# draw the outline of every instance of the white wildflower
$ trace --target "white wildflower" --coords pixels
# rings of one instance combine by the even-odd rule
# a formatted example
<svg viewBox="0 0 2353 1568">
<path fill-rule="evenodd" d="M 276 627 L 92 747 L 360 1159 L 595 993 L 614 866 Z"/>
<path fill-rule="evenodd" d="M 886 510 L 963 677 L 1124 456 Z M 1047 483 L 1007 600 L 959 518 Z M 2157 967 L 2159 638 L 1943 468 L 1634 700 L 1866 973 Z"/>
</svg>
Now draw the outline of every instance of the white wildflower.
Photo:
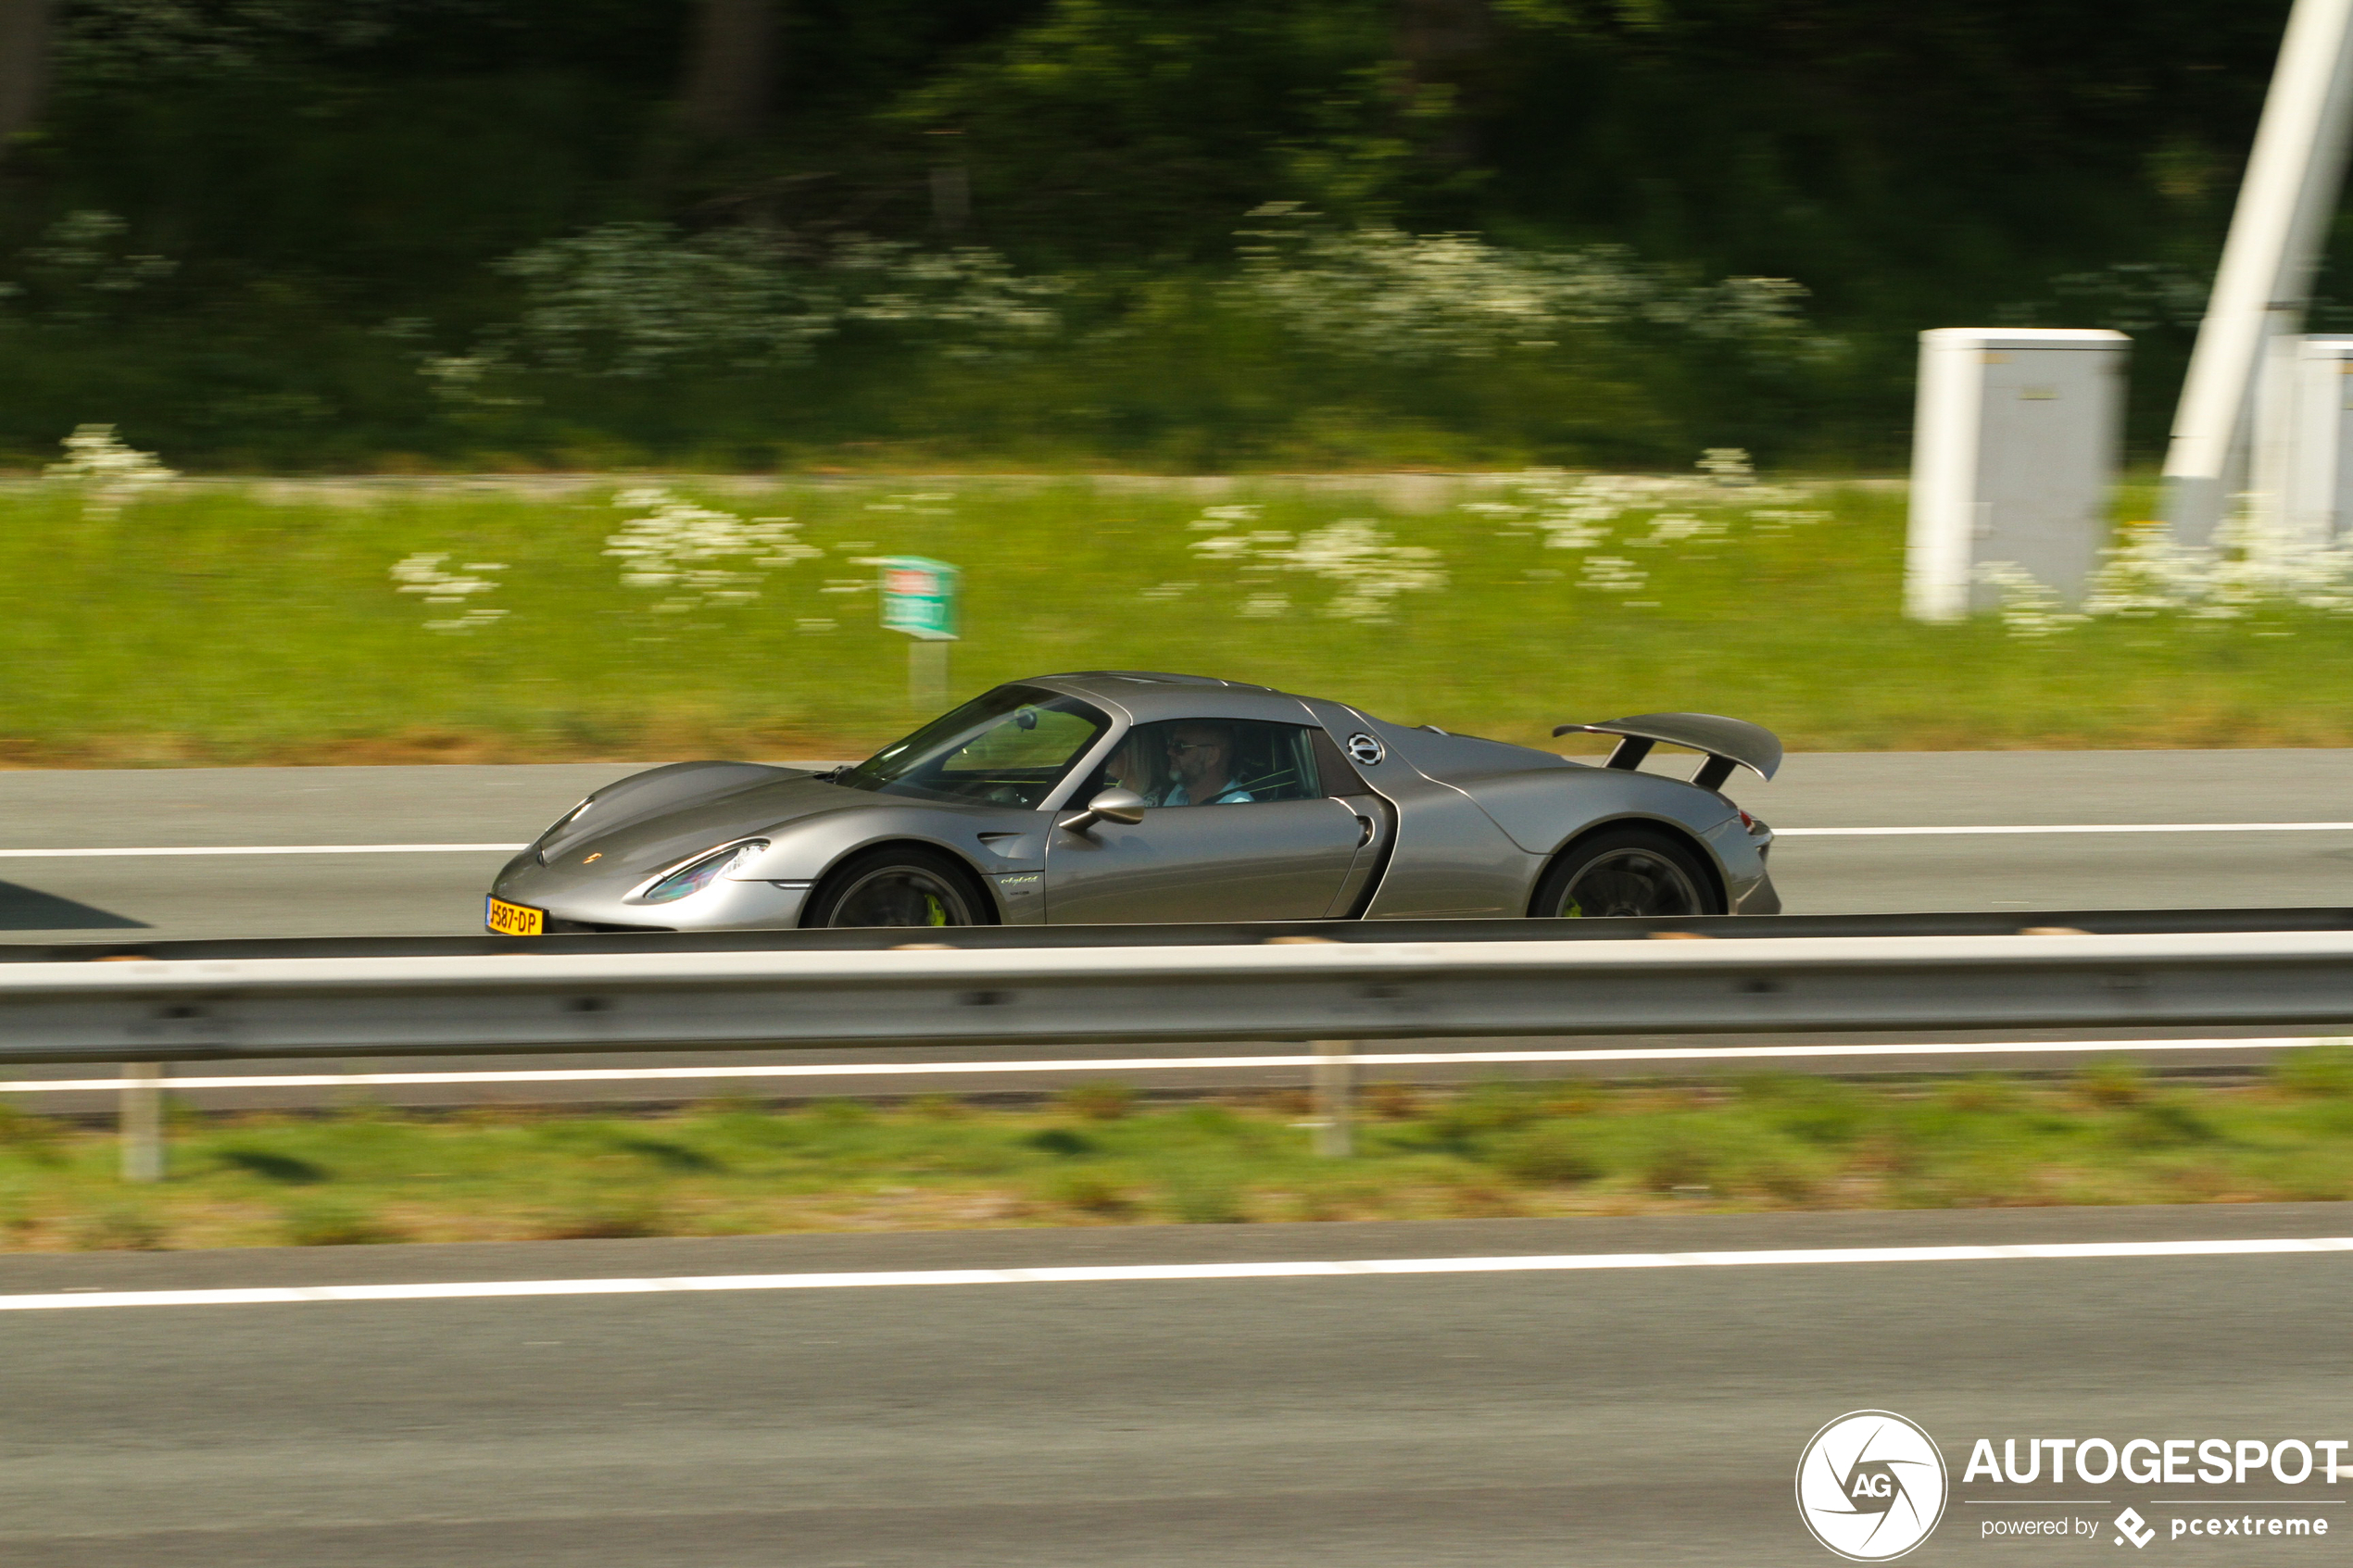
<svg viewBox="0 0 2353 1568">
<path fill-rule="evenodd" d="M 2250 512 L 2243 508 L 2220 530 L 2213 546 L 2201 548 L 2179 545 L 2160 523 L 2129 525 L 2107 551 L 2084 595 L 2082 616 L 2145 619 L 2168 613 L 2211 621 L 2245 619 L 2267 608 L 2297 608 L 2341 615 L 2353 612 L 2353 545 L 2340 540 L 2323 544 L 2270 534 Z"/>
<path fill-rule="evenodd" d="M 1368 520 L 1350 519 L 1297 536 L 1286 532 L 1214 533 L 1192 543 L 1189 549 L 1202 560 L 1234 564 L 1240 577 L 1266 577 L 1290 572 L 1305 573 L 1340 585 L 1340 590 L 1321 611 L 1325 616 L 1370 623 L 1391 621 L 1394 602 L 1402 594 L 1443 589 L 1449 581 L 1440 552 L 1427 547 L 1397 546 Z M 1254 618 L 1282 613 L 1290 604 L 1287 596 L 1260 594 L 1246 599 L 1239 614 Z M 1255 508 L 1223 508 L 1249 516 L 1217 520 L 1221 525 L 1255 519 Z M 1175 593 L 1148 589 L 1146 597 L 1174 597 Z M 1164 590 L 1190 588 L 1189 584 L 1164 584 Z"/>
<path fill-rule="evenodd" d="M 1795 523 L 1827 521 L 1828 512 L 1800 509 L 1797 504 L 1813 498 L 1814 491 L 1801 485 L 1756 483 L 1744 451 L 1712 447 L 1696 464 L 1705 477 L 1601 474 L 1572 475 L 1561 470 L 1529 469 L 1507 482 L 1511 501 L 1482 500 L 1462 503 L 1462 509 L 1485 518 L 1519 522 L 1543 536 L 1545 548 L 1582 552 L 1601 546 L 1624 524 L 1637 523 L 1642 514 L 1650 514 L 1651 533 L 1624 541 L 1637 547 L 1662 547 L 1688 541 L 1712 542 L 1728 536 L 1736 519 L 1749 518 L 1759 533 L 1778 533 Z M 1497 537 L 1517 536 L 1519 528 L 1498 530 Z"/>
<path fill-rule="evenodd" d="M 1728 520 L 1721 515 L 1663 512 L 1653 516 L 1650 533 L 1646 536 L 1628 542 L 1634 547 L 1664 547 L 1685 542 L 1720 540 L 1730 533 Z"/>
<path fill-rule="evenodd" d="M 1648 572 L 1626 558 L 1611 556 L 1590 556 L 1583 561 L 1577 587 L 1610 594 L 1625 595 L 1640 591 L 1648 581 Z"/>
<path fill-rule="evenodd" d="M 1748 452 L 1744 448 L 1706 448 L 1695 466 L 1711 476 L 1715 483 L 1722 487 L 1744 487 L 1755 483 L 1754 467 Z"/>
<path fill-rule="evenodd" d="M 510 570 L 504 562 L 469 562 L 453 571 L 443 566 L 450 558 L 447 552 L 417 552 L 394 564 L 390 571 L 400 594 L 420 596 L 428 607 L 462 607 L 460 615 L 426 621 L 424 629 L 437 633 L 462 633 L 478 630 L 506 617 L 507 610 L 469 604 L 469 599 L 496 591 L 500 585 L 495 574 Z"/>
<path fill-rule="evenodd" d="M 112 517 L 145 492 L 164 485 L 180 476 L 160 463 L 154 454 L 134 450 L 120 441 L 113 424 L 87 423 L 80 425 L 62 443 L 68 458 L 45 468 L 45 478 L 82 485 L 84 515 L 94 518 Z"/>
<path fill-rule="evenodd" d="M 1797 527 L 1813 525 L 1831 521 L 1833 514 L 1826 510 L 1783 508 L 1755 508 L 1748 510 L 1754 532 L 1761 536 L 1773 536 L 1786 533 Z"/>
<path fill-rule="evenodd" d="M 1666 327 L 1713 339 L 1789 334 L 1806 290 L 1788 280 L 1741 278 L 1696 286 L 1672 269 L 1644 264 L 1625 247 L 1609 245 L 1551 251 L 1506 249 L 1469 233 L 1416 235 L 1378 224 L 1346 232 L 1330 228 L 1295 203 L 1274 203 L 1250 215 L 1267 226 L 1244 232 L 1239 295 L 1314 345 L 1351 357 L 1408 361 L 1486 358 L 1515 348 L 1552 348 L 1564 332 L 1633 323 Z"/>
<path fill-rule="evenodd" d="M 1980 564 L 1977 575 L 1995 589 L 2000 597 L 2000 619 L 2007 634 L 2019 640 L 2039 640 L 2084 621 L 2085 615 L 2065 611 L 2059 593 L 2013 561 L 1990 561 Z"/>
<path fill-rule="evenodd" d="M 515 358 L 535 368 L 588 375 L 643 378 L 694 361 L 756 370 L 797 364 L 849 322 L 877 323 L 925 338 L 953 358 L 986 358 L 1059 330 L 1062 317 L 1051 302 L 1070 286 L 1062 277 L 1017 277 L 1002 256 L 979 246 L 929 253 L 911 245 L 849 236 L 822 254 L 748 229 L 724 229 L 687 236 L 657 223 L 617 222 L 530 248 L 495 265 L 525 286 L 529 304 L 519 320 L 496 333 L 480 354 Z M 445 378 L 462 371 L 451 372 L 447 361 L 427 362 L 427 373 Z"/>
<path fill-rule="evenodd" d="M 647 512 L 623 522 L 608 539 L 604 554 L 621 560 L 621 582 L 625 587 L 670 590 L 669 596 L 651 606 L 656 613 L 682 614 L 700 607 L 748 603 L 758 598 L 766 570 L 787 567 L 825 552 L 797 538 L 799 525 L 789 518 L 744 519 L 679 498 L 658 485 L 627 489 L 614 496 L 615 507 Z"/>
</svg>

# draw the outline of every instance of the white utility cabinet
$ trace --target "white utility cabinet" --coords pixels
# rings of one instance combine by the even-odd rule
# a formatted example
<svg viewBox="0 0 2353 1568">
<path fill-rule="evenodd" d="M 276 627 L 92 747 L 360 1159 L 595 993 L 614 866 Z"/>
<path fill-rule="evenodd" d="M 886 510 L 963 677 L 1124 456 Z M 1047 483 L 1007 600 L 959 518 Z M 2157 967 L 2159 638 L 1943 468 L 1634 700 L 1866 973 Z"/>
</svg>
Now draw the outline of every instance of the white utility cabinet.
<svg viewBox="0 0 2353 1568">
<path fill-rule="evenodd" d="M 1988 562 L 2009 562 L 2071 602 L 2079 598 L 2107 538 L 2108 496 L 2119 461 L 2128 336 L 2102 330 L 1947 328 L 1921 332 L 1905 596 L 1906 614 L 1924 621 L 1950 621 L 1999 607 L 2000 594 L 1980 572 Z"/>
<path fill-rule="evenodd" d="M 2277 467 L 2258 476 L 2259 486 L 2277 486 L 2277 546 L 2290 551 L 2327 549 L 2353 526 L 2353 335 L 2309 335 L 2294 340 L 2292 357 L 2283 356 L 2288 373 L 2284 393 L 2285 442 L 2278 448 L 2269 445 L 2273 433 L 2259 428 L 2259 458 L 2270 457 Z M 2259 425 L 2270 424 L 2279 414 L 2268 405 L 2259 411 Z"/>
</svg>

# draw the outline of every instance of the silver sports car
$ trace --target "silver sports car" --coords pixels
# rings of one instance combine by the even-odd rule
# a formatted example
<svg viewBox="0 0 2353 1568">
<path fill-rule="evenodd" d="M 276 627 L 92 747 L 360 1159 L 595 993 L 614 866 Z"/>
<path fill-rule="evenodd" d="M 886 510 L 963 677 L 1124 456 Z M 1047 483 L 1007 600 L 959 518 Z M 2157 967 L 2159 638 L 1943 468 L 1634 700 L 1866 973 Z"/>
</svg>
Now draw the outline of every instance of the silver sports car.
<svg viewBox="0 0 2353 1568">
<path fill-rule="evenodd" d="M 854 766 L 824 772 L 742 762 L 703 761 L 661 766 L 607 785 L 564 815 L 497 874 L 486 909 L 489 929 L 506 935 L 854 926 L 1778 913 L 1780 903 L 1766 870 L 1771 833 L 1719 792 L 1737 767 L 1770 778 L 1782 755 L 1775 736 L 1754 725 L 1711 715 L 1667 713 L 1558 728 L 1620 737 L 1599 767 L 1531 748 L 1383 721 L 1348 706 L 1237 682 L 1151 672 L 1094 671 L 1038 677 L 989 690 Z M 1636 771 L 1658 742 L 1706 753 L 1692 782 Z"/>
</svg>

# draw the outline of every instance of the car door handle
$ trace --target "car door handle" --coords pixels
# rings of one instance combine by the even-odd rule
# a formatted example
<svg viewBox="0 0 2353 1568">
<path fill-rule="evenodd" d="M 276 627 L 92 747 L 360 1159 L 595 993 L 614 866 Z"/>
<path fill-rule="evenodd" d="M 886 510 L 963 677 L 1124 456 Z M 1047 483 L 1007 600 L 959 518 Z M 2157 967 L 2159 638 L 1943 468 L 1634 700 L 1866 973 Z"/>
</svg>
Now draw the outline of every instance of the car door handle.
<svg viewBox="0 0 2353 1568">
<path fill-rule="evenodd" d="M 1356 817 L 1362 830 L 1357 847 L 1362 847 L 1372 841 L 1377 831 L 1374 820 L 1370 817 L 1360 814 Z"/>
</svg>

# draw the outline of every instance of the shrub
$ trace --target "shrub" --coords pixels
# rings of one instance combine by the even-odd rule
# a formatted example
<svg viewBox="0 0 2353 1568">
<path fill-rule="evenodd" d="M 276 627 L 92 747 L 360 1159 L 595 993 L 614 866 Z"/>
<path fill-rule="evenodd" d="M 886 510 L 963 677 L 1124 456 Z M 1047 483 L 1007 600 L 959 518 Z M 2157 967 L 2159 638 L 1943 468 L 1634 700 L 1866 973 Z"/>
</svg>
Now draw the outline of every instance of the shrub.
<svg viewBox="0 0 2353 1568">
<path fill-rule="evenodd" d="M 1708 1185 L 1713 1171 L 1713 1159 L 1687 1134 L 1677 1132 L 1665 1135 L 1645 1151 L 1640 1165 L 1642 1184 L 1647 1190 L 1663 1192 L 1683 1187 L 1699 1187 Z"/>
<path fill-rule="evenodd" d="M 1860 1094 L 1845 1085 L 1817 1082 L 1797 1086 L 1785 1096 L 1770 1119 L 1779 1129 L 1805 1141 L 1824 1145 L 1845 1144 L 1860 1135 L 1869 1118 L 1869 1105 Z"/>
<path fill-rule="evenodd" d="M 2271 1067 L 2271 1079 L 2275 1087 L 2284 1093 L 2312 1098 L 2340 1098 L 2353 1095 L 2353 1048 L 2339 1041 L 2284 1053 Z"/>
<path fill-rule="evenodd" d="M 1819 1195 L 1820 1184 L 1814 1173 L 1789 1160 L 1768 1156 L 1751 1167 L 1749 1178 L 1758 1189 L 1768 1196 L 1785 1202 L 1799 1204 L 1809 1203 Z"/>
<path fill-rule="evenodd" d="M 71 1245 L 78 1250 L 161 1250 L 167 1246 L 168 1228 L 161 1219 L 145 1208 L 120 1203 L 82 1216 L 72 1224 L 69 1233 Z"/>
<path fill-rule="evenodd" d="M 908 1103 L 907 1109 L 911 1114 L 931 1120 L 954 1120 L 969 1115 L 969 1108 L 954 1095 L 934 1093 L 916 1097 Z"/>
<path fill-rule="evenodd" d="M 1368 1114 L 1378 1119 L 1399 1121 L 1411 1119 L 1421 1111 L 1423 1100 L 1422 1091 L 1415 1085 L 1385 1080 L 1366 1085 L 1363 1093 L 1363 1101 Z"/>
<path fill-rule="evenodd" d="M 1224 1105 L 1200 1103 L 1185 1107 L 1174 1119 L 1180 1127 L 1195 1135 L 1230 1138 L 1243 1130 L 1246 1124 Z"/>
<path fill-rule="evenodd" d="M 1514 1181 L 1529 1185 L 1558 1185 L 1591 1181 L 1601 1175 L 1601 1167 L 1584 1146 L 1583 1140 L 1566 1128 L 1543 1127 L 1517 1136 L 1504 1147 L 1494 1160 L 1499 1170 Z"/>
<path fill-rule="evenodd" d="M 1065 1111 L 1087 1120 L 1104 1122 L 1120 1120 L 1130 1114 L 1136 1097 L 1132 1086 L 1119 1082 L 1100 1082 L 1071 1086 L 1060 1095 L 1059 1100 Z"/>
<path fill-rule="evenodd" d="M 283 1213 L 282 1227 L 286 1243 L 296 1246 L 346 1246 L 387 1244 L 405 1240 L 404 1234 L 368 1210 L 346 1201 L 328 1200 L 291 1207 Z"/>
<path fill-rule="evenodd" d="M 1171 1172 L 1163 1184 L 1163 1199 L 1173 1217 L 1183 1223 L 1233 1223 L 1245 1220 L 1239 1185 L 1229 1173 L 1187 1167 Z"/>
<path fill-rule="evenodd" d="M 1510 1193 L 1484 1183 L 1470 1182 L 1458 1185 L 1450 1196 L 1449 1209 L 1455 1216 L 1466 1218 L 1504 1218 L 1518 1216 L 1522 1211 L 1520 1204 Z"/>
<path fill-rule="evenodd" d="M 2014 1109 L 2019 1098 L 2015 1087 L 2006 1079 L 1994 1074 L 1978 1073 L 1947 1086 L 1941 1097 L 1944 1106 L 1953 1111 L 1976 1114 L 1994 1113 Z"/>
<path fill-rule="evenodd" d="M 2212 1140 L 2220 1135 L 2191 1105 L 2167 1098 L 2139 1105 L 2119 1129 L 2119 1135 L 2127 1143 L 2137 1147 L 2170 1147 Z"/>
<path fill-rule="evenodd" d="M 1459 1142 L 1488 1134 L 1521 1126 L 1541 1117 L 1543 1108 L 1538 1098 L 1519 1086 L 1506 1084 L 1481 1085 L 1444 1105 L 1430 1120 L 1431 1128 L 1441 1138 Z"/>
<path fill-rule="evenodd" d="M 330 1173 L 326 1169 L 309 1160 L 272 1150 L 233 1145 L 214 1149 L 214 1159 L 229 1168 L 267 1180 L 288 1185 L 308 1185 L 326 1180 Z"/>
<path fill-rule="evenodd" d="M 40 1163 L 54 1163 L 62 1158 L 64 1125 L 53 1118 L 26 1111 L 15 1106 L 0 1103 L 0 1148 L 8 1148 Z"/>
<path fill-rule="evenodd" d="M 1591 1115 L 1601 1108 L 1603 1098 L 1601 1088 L 1588 1080 L 1566 1080 L 1554 1086 L 1543 1098 L 1543 1109 L 1547 1114 L 1563 1117 Z"/>
<path fill-rule="evenodd" d="M 2146 1092 L 2145 1077 L 2138 1066 L 2129 1060 L 2109 1060 L 2088 1064 L 2075 1075 L 2074 1087 L 2079 1096 L 2095 1106 L 2113 1108 L 2133 1104 L 2143 1098 Z"/>
<path fill-rule="evenodd" d="M 668 1234 L 671 1219 L 659 1194 L 632 1190 L 589 1190 L 570 1195 L 541 1213 L 531 1233 L 542 1239 L 629 1238 Z"/>
<path fill-rule="evenodd" d="M 1133 1207 L 1132 1202 L 1123 1189 L 1099 1173 L 1082 1170 L 1060 1172 L 1047 1182 L 1043 1191 L 1049 1201 L 1085 1212 L 1104 1215 L 1122 1213 Z"/>
<path fill-rule="evenodd" d="M 1028 1147 L 1059 1156 L 1075 1157 L 1094 1152 L 1096 1145 L 1084 1135 L 1070 1128 L 1048 1128 L 1033 1134 L 1024 1140 Z"/>
<path fill-rule="evenodd" d="M 618 1150 L 643 1158 L 669 1171 L 694 1173 L 707 1173 L 723 1169 L 721 1162 L 705 1153 L 671 1139 L 624 1134 L 613 1136 L 612 1145 Z"/>
</svg>

